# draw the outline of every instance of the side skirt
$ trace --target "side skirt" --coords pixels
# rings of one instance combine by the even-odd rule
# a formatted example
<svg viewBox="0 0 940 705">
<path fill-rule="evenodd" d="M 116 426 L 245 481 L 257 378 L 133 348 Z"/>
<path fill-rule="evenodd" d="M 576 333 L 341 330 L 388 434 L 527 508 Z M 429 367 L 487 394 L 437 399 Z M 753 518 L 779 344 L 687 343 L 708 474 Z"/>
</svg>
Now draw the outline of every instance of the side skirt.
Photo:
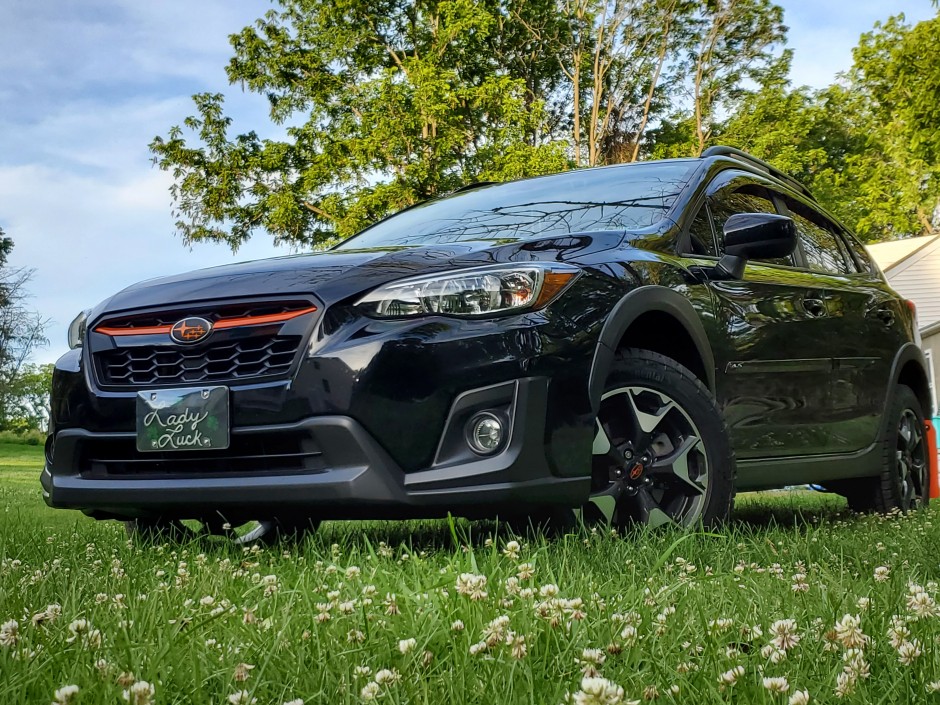
<svg viewBox="0 0 940 705">
<path fill-rule="evenodd" d="M 839 455 L 806 456 L 785 458 L 737 460 L 737 490 L 748 491 L 777 488 L 792 485 L 811 484 L 824 484 L 828 481 L 873 476 L 878 475 L 881 471 L 881 456 L 879 444 L 875 443 L 864 450 L 849 454 Z"/>
</svg>

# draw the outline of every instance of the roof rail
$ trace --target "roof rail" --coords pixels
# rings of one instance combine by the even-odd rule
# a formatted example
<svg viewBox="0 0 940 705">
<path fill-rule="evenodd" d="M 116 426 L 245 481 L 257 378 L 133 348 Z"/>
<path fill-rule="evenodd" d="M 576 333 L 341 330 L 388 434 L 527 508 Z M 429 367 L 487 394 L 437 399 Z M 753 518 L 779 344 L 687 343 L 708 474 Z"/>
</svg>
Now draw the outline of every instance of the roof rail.
<svg viewBox="0 0 940 705">
<path fill-rule="evenodd" d="M 452 195 L 499 183 L 501 183 L 496 181 L 480 181 L 476 182 L 472 182 L 461 186 L 449 192 L 447 195 Z"/>
<path fill-rule="evenodd" d="M 721 145 L 716 145 L 708 148 L 701 153 L 700 157 L 727 156 L 757 167 L 772 176 L 784 182 L 793 189 L 815 202 L 815 198 L 808 188 L 791 176 L 764 161 L 759 159 L 740 149 Z"/>
</svg>

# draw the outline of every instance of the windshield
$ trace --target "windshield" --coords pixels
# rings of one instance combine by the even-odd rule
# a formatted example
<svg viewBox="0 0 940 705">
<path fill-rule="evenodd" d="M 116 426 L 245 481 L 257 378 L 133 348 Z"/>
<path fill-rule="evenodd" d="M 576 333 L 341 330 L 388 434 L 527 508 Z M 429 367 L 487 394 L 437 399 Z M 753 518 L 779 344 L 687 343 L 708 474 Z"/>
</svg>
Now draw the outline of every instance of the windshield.
<svg viewBox="0 0 940 705">
<path fill-rule="evenodd" d="M 337 249 L 432 245 L 474 240 L 515 240 L 601 230 L 632 230 L 651 226 L 663 218 L 687 183 L 697 163 L 692 160 L 637 164 L 613 168 L 583 170 L 501 184 L 483 186 L 466 192 L 420 204 L 378 223 L 341 244 Z"/>
</svg>

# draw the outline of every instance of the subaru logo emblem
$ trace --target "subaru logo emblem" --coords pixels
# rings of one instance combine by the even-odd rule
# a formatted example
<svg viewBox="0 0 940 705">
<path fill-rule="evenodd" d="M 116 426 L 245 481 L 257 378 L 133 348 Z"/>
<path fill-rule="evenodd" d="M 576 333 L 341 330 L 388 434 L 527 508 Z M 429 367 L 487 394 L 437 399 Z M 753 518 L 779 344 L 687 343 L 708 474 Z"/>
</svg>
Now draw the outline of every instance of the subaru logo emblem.
<svg viewBox="0 0 940 705">
<path fill-rule="evenodd" d="M 179 343 L 186 344 L 195 343 L 205 339 L 212 332 L 212 323 L 204 318 L 198 317 L 188 317 L 179 321 L 173 325 L 170 331 L 170 337 L 175 341 Z"/>
</svg>

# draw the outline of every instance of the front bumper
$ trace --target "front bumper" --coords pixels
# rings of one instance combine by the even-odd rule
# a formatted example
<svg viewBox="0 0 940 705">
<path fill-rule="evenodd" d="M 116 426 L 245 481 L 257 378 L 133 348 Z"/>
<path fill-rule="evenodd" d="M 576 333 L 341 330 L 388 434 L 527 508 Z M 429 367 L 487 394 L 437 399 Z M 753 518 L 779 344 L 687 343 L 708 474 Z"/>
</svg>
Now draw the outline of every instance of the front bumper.
<svg viewBox="0 0 940 705">
<path fill-rule="evenodd" d="M 324 519 L 429 517 L 447 515 L 483 516 L 521 512 L 548 505 L 576 506 L 588 498 L 589 476 L 564 477 L 554 474 L 547 459 L 545 413 L 549 384 L 546 378 L 525 378 L 466 393 L 454 402 L 432 465 L 425 469 L 406 473 L 358 421 L 342 415 L 318 416 L 287 424 L 233 428 L 233 447 L 258 449 L 258 454 L 232 457 L 237 469 L 226 468 L 226 458 L 183 454 L 176 463 L 170 454 L 164 462 L 121 450 L 134 446 L 133 432 L 96 432 L 74 428 L 59 431 L 48 453 L 41 480 L 45 502 L 53 507 L 79 509 L 102 519 L 156 516 L 200 519 L 220 516 L 233 524 L 244 520 L 299 515 Z M 503 449 L 491 457 L 477 457 L 447 440 L 460 434 L 467 415 L 476 409 L 505 403 L 512 423 Z M 298 452 L 278 455 L 264 451 L 284 438 L 294 439 Z M 276 458 L 295 460 L 301 460 L 290 468 L 277 466 Z"/>
</svg>

